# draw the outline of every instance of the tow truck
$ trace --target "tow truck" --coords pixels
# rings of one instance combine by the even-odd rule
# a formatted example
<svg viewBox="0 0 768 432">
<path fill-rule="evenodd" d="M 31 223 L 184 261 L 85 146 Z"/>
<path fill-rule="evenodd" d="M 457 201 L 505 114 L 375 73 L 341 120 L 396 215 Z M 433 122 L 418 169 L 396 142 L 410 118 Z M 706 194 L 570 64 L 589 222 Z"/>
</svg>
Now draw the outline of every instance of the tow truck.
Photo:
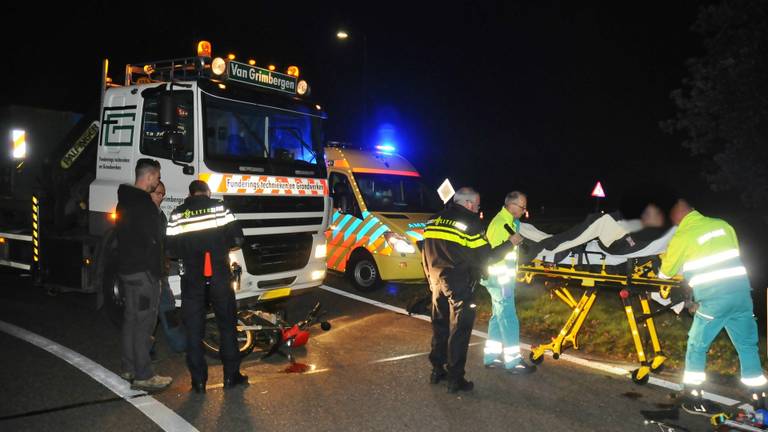
<svg viewBox="0 0 768 432">
<path fill-rule="evenodd" d="M 326 241 L 324 236 L 331 210 L 322 140 L 325 111 L 308 98 L 311 89 L 296 66 L 288 66 L 283 74 L 273 65 L 259 68 L 253 60 L 240 61 L 233 55 L 213 56 L 210 42 L 199 41 L 195 56 L 126 65 L 124 85 L 116 84 L 109 76 L 109 60 L 104 60 L 99 107 L 86 114 L 59 143 L 43 142 L 44 130 L 23 128 L 24 121 L 18 118 L 4 122 L 12 142 L 1 163 L 0 188 L 0 264 L 27 271 L 51 292 L 97 293 L 104 306 L 115 315 L 120 313 L 121 288 L 116 275 L 115 235 L 117 188 L 122 183 L 133 184 L 135 162 L 145 156 L 159 161 L 167 195 L 161 209 L 167 214 L 185 199 L 189 183 L 197 178 L 207 182 L 215 197 L 222 199 L 242 225 L 247 242 L 230 256 L 237 301 L 288 296 L 289 292 L 319 285 L 325 276 Z M 169 280 L 179 305 L 180 278 L 174 270 Z"/>
<path fill-rule="evenodd" d="M 426 186 L 418 172 L 409 161 L 397 153 L 393 145 L 381 144 L 369 149 L 338 142 L 328 142 L 325 152 L 329 171 L 329 183 L 334 204 L 334 212 L 326 235 L 328 242 L 327 268 L 345 274 L 355 288 L 361 291 L 369 291 L 377 288 L 387 281 L 407 283 L 417 283 L 425 280 L 418 243 L 423 240 L 423 233 L 427 220 L 441 208 L 437 195 L 432 188 Z"/>
</svg>

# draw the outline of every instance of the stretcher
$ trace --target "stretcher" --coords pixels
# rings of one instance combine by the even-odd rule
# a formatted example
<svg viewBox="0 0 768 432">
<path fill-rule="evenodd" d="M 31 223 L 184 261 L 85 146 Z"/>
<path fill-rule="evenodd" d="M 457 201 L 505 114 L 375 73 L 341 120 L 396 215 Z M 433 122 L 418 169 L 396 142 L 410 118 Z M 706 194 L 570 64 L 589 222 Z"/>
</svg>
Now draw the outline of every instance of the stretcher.
<svg viewBox="0 0 768 432">
<path fill-rule="evenodd" d="M 529 359 L 535 364 L 541 364 L 545 352 L 551 352 L 554 359 L 558 359 L 561 353 L 568 347 L 579 349 L 578 334 L 597 298 L 599 292 L 611 291 L 618 292 L 622 302 L 640 366 L 632 371 L 631 378 L 637 384 L 647 384 L 651 372 L 660 372 L 667 358 L 662 349 L 654 322 L 654 317 L 666 312 L 679 302 L 671 301 L 674 289 L 676 298 L 683 299 L 682 278 L 661 279 L 657 276 L 661 261 L 658 255 L 645 255 L 647 251 L 656 250 L 663 245 L 651 243 L 649 247 L 627 256 L 612 256 L 600 251 L 596 244 L 587 244 L 578 251 L 574 251 L 559 262 L 547 261 L 545 251 L 531 262 L 518 267 L 516 280 L 530 284 L 536 281 L 543 281 L 553 294 L 572 310 L 559 334 L 548 343 L 533 347 Z M 667 305 L 652 311 L 652 300 L 656 300 Z M 572 290 L 581 290 L 581 296 L 577 299 L 573 294 Z M 668 243 L 671 234 L 663 236 Z"/>
</svg>

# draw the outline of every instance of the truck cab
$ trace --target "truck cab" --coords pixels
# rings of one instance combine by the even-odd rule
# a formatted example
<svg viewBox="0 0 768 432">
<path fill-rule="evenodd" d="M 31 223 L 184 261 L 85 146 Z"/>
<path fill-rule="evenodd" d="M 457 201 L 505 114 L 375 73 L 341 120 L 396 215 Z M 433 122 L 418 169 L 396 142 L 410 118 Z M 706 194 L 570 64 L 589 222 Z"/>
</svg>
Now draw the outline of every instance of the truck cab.
<svg viewBox="0 0 768 432">
<path fill-rule="evenodd" d="M 367 150 L 348 148 L 342 145 L 330 145 L 324 150 L 329 172 L 328 184 L 333 198 L 333 214 L 326 235 L 328 246 L 327 267 L 332 270 L 345 273 L 355 288 L 364 291 L 375 289 L 385 281 L 413 283 L 425 281 L 418 242 L 423 240 L 423 231 L 427 220 L 442 207 L 434 190 L 426 186 L 412 164 L 389 147 Z"/>
<path fill-rule="evenodd" d="M 109 232 L 120 215 L 115 213 L 118 186 L 123 183 L 133 184 L 135 163 L 140 158 L 154 158 L 161 163 L 161 178 L 167 189 L 162 211 L 167 215 L 187 197 L 189 183 L 196 178 L 207 182 L 214 198 L 222 199 L 243 228 L 246 240 L 242 248 L 229 254 L 232 268 L 237 271 L 232 283 L 238 299 L 273 296 L 269 291 L 287 292 L 319 285 L 324 278 L 326 242 L 324 232 L 329 222 L 330 204 L 322 142 L 325 114 L 319 105 L 308 100 L 308 84 L 299 78 L 299 68 L 291 65 L 285 73 L 234 60 L 234 56 L 211 58 L 209 50 L 191 58 L 126 66 L 126 85 L 108 87 L 103 95 L 95 179 L 89 186 L 89 230 L 92 235 L 101 236 Z M 116 282 L 110 265 L 103 263 L 105 291 Z M 179 303 L 180 277 L 171 273 L 170 283 Z"/>
</svg>

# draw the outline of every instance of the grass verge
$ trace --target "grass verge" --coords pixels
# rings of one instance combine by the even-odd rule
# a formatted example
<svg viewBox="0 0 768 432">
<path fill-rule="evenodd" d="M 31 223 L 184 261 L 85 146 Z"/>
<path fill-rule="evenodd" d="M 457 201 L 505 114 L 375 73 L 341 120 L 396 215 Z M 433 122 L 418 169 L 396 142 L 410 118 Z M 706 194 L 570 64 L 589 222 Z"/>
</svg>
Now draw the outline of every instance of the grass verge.
<svg viewBox="0 0 768 432">
<path fill-rule="evenodd" d="M 637 363 L 636 351 L 622 303 L 616 291 L 606 290 L 598 293 L 596 300 L 578 335 L 579 352 L 605 359 Z M 541 284 L 528 285 L 519 284 L 516 291 L 516 303 L 522 338 L 534 344 L 547 343 L 558 334 L 572 310 Z M 656 317 L 654 321 L 662 350 L 667 355 L 666 368 L 673 371 L 683 370 L 688 331 L 693 318 L 684 310 L 679 316 L 670 311 Z M 713 379 L 730 381 L 739 375 L 738 356 L 726 332 L 722 331 L 711 346 L 708 354 L 707 371 Z M 487 323 L 491 312 L 489 295 L 485 289 L 479 289 L 476 293 L 478 308 L 478 320 Z M 583 291 L 573 288 L 570 293 L 578 300 Z M 765 353 L 765 341 L 760 339 L 760 354 Z M 654 352 L 648 341 L 645 353 Z M 639 303 L 635 305 L 635 315 L 640 312 Z M 642 333 L 644 326 L 639 326 Z"/>
</svg>

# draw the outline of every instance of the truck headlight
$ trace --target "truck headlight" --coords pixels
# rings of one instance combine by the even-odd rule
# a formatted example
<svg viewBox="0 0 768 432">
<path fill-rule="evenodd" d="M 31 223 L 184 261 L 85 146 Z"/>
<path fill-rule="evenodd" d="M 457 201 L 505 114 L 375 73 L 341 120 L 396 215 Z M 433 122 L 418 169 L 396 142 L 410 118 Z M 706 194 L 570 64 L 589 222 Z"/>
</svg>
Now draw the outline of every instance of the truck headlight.
<svg viewBox="0 0 768 432">
<path fill-rule="evenodd" d="M 406 254 L 415 253 L 416 249 L 406 237 L 401 234 L 392 232 L 385 232 L 384 235 L 387 242 L 396 252 Z"/>
<path fill-rule="evenodd" d="M 315 249 L 315 255 L 314 253 L 315 258 L 325 258 L 327 255 L 327 244 L 323 243 L 325 244 L 317 245 Z"/>
</svg>

